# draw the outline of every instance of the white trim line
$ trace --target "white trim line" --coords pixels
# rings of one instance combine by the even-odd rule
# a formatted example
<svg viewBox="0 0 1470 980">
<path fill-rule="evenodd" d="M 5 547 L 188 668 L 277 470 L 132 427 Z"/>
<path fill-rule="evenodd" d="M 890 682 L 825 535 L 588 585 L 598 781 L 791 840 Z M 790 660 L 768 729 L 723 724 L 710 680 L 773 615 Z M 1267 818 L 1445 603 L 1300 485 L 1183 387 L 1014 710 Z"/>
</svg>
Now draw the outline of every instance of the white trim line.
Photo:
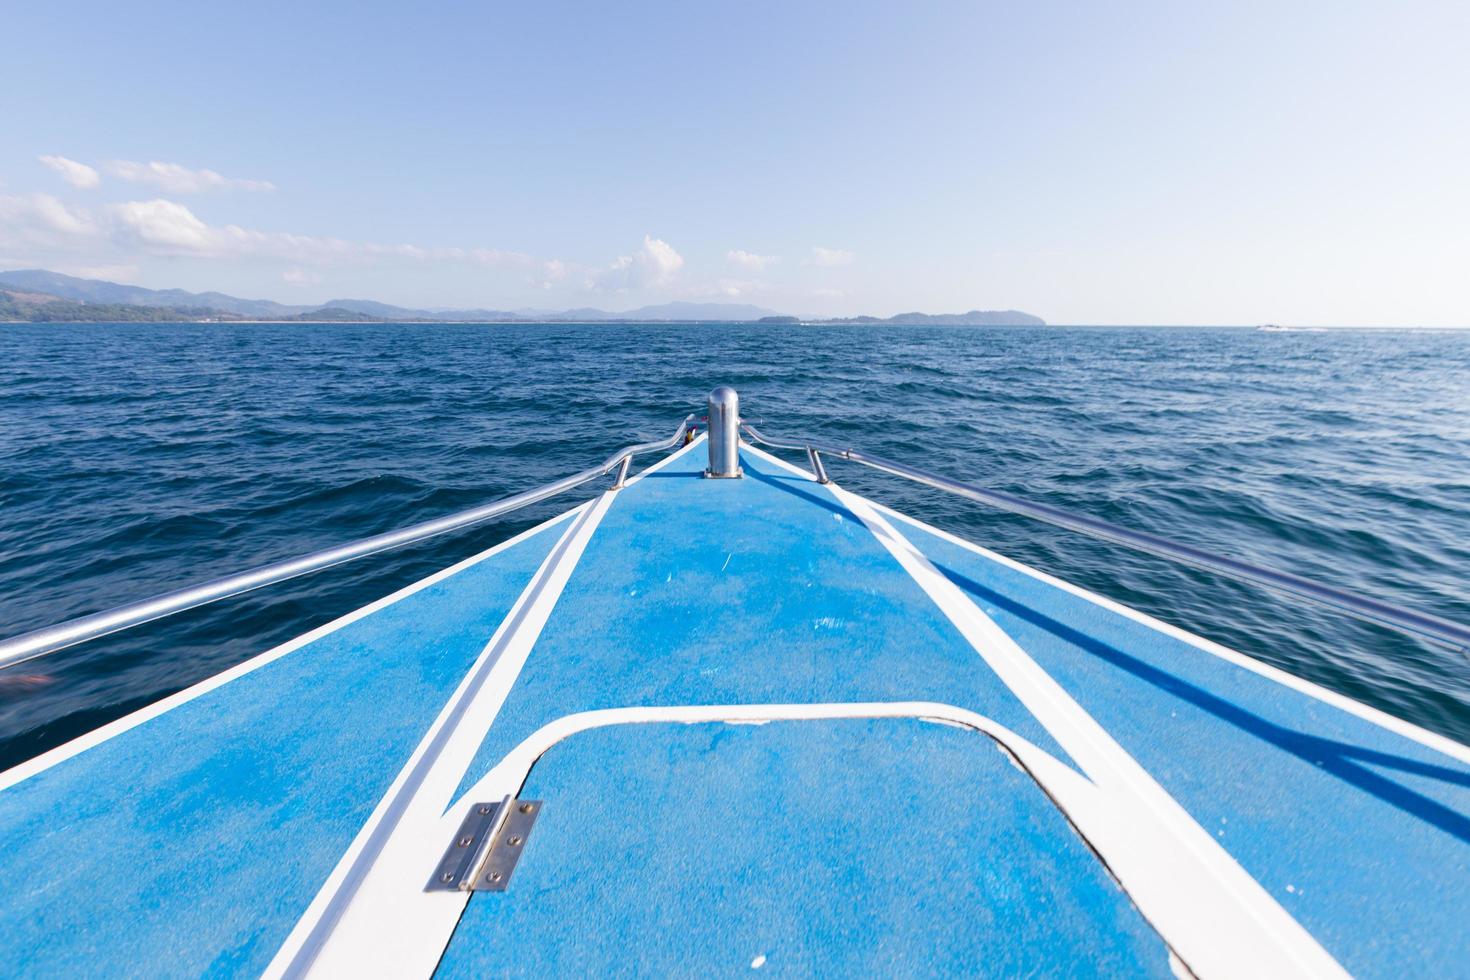
<svg viewBox="0 0 1470 980">
<path fill-rule="evenodd" d="M 589 501 L 551 518 L 496 545 L 353 611 L 160 700 L 93 730 L 16 766 L 0 775 L 0 791 L 49 768 L 260 668 L 319 639 L 500 553 L 581 511 L 590 505 Z"/>
<path fill-rule="evenodd" d="M 454 693 L 268 966 L 266 976 L 301 976 L 309 971 L 341 975 L 331 964 L 361 941 L 365 919 L 369 936 L 374 928 L 371 912 L 382 905 L 382 879 L 403 863 L 401 855 L 443 814 L 462 775 L 478 749 L 600 521 L 618 494 L 606 490 L 565 532 Z M 433 944 L 434 936 L 421 937 Z"/>
<path fill-rule="evenodd" d="M 629 487 L 701 444 L 698 438 L 629 479 L 622 490 L 604 492 L 565 533 L 542 565 L 379 804 L 275 956 L 266 972 L 267 976 L 297 976 L 309 971 L 331 976 L 341 972 L 335 964 L 382 933 L 382 916 L 404 923 L 423 903 L 409 903 L 395 889 L 400 877 L 419 873 L 414 851 L 453 801 L 453 794 L 492 725 L 603 516 Z M 425 942 L 440 951 L 450 935 L 446 931 L 436 947 L 434 929 L 445 925 L 431 916 L 419 924 L 429 932 L 412 934 L 411 948 L 421 948 Z M 375 965 L 374 974 L 389 972 L 386 959 Z"/>
<path fill-rule="evenodd" d="M 873 503 L 876 509 L 991 560 L 1109 610 L 1289 688 L 1470 765 L 1470 747 L 1276 667 L 1105 597 L 1026 565 L 880 504 Z"/>
<path fill-rule="evenodd" d="M 645 706 L 590 710 L 567 715 L 547 723 L 525 738 L 484 776 L 473 784 L 441 819 L 441 828 L 455 829 L 475 802 L 518 795 L 532 768 L 547 751 L 564 740 L 587 731 L 611 726 L 661 723 L 696 724 L 706 723 L 757 724 L 786 721 L 911 718 L 957 725 L 987 734 L 1017 758 L 1034 777 L 1038 771 L 1047 783 L 1070 784 L 1068 788 L 1096 792 L 1096 787 L 1068 765 L 991 719 L 968 710 L 937 702 L 841 702 L 837 703 L 805 703 Z"/>
<path fill-rule="evenodd" d="M 1110 794 L 1131 797 L 1140 803 L 1131 816 L 1141 825 L 1152 824 L 1158 852 L 1175 851 L 1170 860 L 1179 874 L 1191 862 L 1197 888 L 1208 878 L 1220 898 L 1207 915 L 1196 907 L 1187 918 L 1149 887 L 1151 878 L 1130 886 L 1140 907 L 1181 950 L 1184 959 L 1206 973 L 1223 976 L 1346 976 L 1342 968 L 1305 928 L 1300 925 L 1079 703 L 864 499 L 831 485 L 832 493 L 865 524 L 1012 692 L 1099 788 Z M 1252 944 L 1255 963 L 1242 959 L 1241 943 Z M 1122 869 L 1114 868 L 1127 886 L 1129 880 Z"/>
<path fill-rule="evenodd" d="M 112 721 L 0 773 L 0 792 L 177 707 L 258 669 L 323 637 L 508 549 L 589 507 L 594 501 L 585 501 L 508 539 L 299 636 L 160 700 Z M 679 457 L 700 443 L 706 437 L 702 434 L 689 444 L 664 457 L 627 480 L 625 486 L 630 486 Z"/>
<path fill-rule="evenodd" d="M 884 515 L 899 519 L 960 547 L 1111 611 L 1256 674 L 1465 763 L 1470 765 L 1470 747 L 1232 649 L 1005 556 L 880 503 L 862 498 Z M 815 483 L 812 474 L 755 446 L 742 442 L 742 448 Z"/>
<path fill-rule="evenodd" d="M 541 727 L 515 747 L 412 844 L 414 855 L 398 867 L 392 894 L 378 909 L 373 929 L 363 931 L 333 964 L 317 963 L 323 975 L 356 974 L 426 976 L 433 972 L 471 895 L 465 892 L 424 892 L 424 885 L 470 805 L 519 794 L 533 765 L 554 745 L 584 731 L 625 724 L 750 724 L 866 718 L 914 718 L 971 729 L 990 737 L 1036 782 L 1103 862 L 1163 941 L 1197 976 L 1302 976 L 1300 961 L 1284 957 L 1274 938 L 1245 907 L 1240 896 L 1188 847 L 1149 803 L 1120 784 L 1099 785 L 990 718 L 951 705 L 931 702 L 650 706 L 595 710 L 564 716 Z M 1342 975 L 1329 958 L 1316 975 Z"/>
</svg>

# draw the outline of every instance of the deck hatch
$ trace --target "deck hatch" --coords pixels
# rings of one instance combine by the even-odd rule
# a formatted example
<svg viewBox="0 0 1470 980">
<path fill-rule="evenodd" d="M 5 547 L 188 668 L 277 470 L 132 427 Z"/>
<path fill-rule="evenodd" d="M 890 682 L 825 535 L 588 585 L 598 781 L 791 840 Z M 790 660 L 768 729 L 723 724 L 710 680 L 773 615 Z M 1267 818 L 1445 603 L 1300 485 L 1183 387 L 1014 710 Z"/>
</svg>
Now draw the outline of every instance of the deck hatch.
<svg viewBox="0 0 1470 980">
<path fill-rule="evenodd" d="M 483 802 L 473 804 L 455 833 L 424 891 L 504 891 L 541 809 L 542 800 L 517 800 L 508 796 L 499 803 Z"/>
</svg>

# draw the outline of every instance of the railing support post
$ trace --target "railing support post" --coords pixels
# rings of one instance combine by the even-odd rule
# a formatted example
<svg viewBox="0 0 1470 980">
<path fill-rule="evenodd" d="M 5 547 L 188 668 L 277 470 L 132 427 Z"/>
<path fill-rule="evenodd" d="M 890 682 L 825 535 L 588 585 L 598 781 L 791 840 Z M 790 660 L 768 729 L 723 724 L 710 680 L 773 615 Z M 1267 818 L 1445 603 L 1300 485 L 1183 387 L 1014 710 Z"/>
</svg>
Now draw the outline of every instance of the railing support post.
<svg viewBox="0 0 1470 980">
<path fill-rule="evenodd" d="M 811 468 L 813 473 L 816 477 L 818 483 L 825 485 L 831 482 L 826 472 L 817 450 L 810 446 L 807 446 L 807 452 Z"/>
<path fill-rule="evenodd" d="M 621 490 L 624 486 L 631 462 L 631 455 L 624 457 L 618 468 L 613 485 L 609 488 L 612 490 Z"/>
<path fill-rule="evenodd" d="M 731 386 L 719 386 L 708 395 L 708 438 L 709 466 L 704 475 L 710 478 L 739 478 L 744 476 L 740 466 L 738 447 L 740 418 L 738 394 Z"/>
</svg>

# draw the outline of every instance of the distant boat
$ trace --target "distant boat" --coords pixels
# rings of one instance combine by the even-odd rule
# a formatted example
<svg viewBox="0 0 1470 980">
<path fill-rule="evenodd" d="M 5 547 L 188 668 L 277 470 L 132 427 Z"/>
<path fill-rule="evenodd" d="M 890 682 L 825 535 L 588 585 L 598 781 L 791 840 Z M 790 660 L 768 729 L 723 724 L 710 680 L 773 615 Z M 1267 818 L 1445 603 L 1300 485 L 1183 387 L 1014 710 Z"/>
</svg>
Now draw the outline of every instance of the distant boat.
<svg viewBox="0 0 1470 980">
<path fill-rule="evenodd" d="M 1289 332 L 1292 328 L 1276 324 L 1264 324 L 1258 326 L 1256 329 L 1264 331 L 1272 331 Z"/>
<path fill-rule="evenodd" d="M 720 387 L 708 398 L 708 434 L 694 434 L 692 415 L 668 438 L 631 447 L 561 481 L 453 515 L 0 642 L 0 671 L 94 636 L 489 519 L 598 480 L 601 494 L 481 554 L 0 774 L 0 955 L 6 975 L 482 976 L 489 974 L 746 975 L 765 966 L 797 974 L 1082 975 L 1213 978 L 1463 975 L 1470 890 L 1470 748 L 985 549 L 832 483 L 823 459 L 870 466 L 944 492 L 1308 599 L 1456 648 L 1470 648 L 1470 628 L 852 449 L 765 435 L 740 419 L 737 393 Z M 673 452 L 632 477 L 633 455 Z M 804 453 L 805 470 L 755 445 Z"/>
</svg>

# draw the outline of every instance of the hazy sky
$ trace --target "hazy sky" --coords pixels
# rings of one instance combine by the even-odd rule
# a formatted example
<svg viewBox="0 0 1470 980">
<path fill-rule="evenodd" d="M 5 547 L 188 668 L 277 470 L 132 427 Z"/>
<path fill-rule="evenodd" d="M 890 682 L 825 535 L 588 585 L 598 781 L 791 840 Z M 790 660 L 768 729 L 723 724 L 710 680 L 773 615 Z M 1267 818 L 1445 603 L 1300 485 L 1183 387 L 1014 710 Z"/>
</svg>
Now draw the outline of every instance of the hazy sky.
<svg viewBox="0 0 1470 980">
<path fill-rule="evenodd" d="M 738 299 L 787 312 L 848 314 L 1016 307 L 1062 323 L 1470 324 L 1470 2 L 986 3 L 431 3 L 79 3 L 50 0 L 5 5 L 0 80 L 0 268 L 41 267 L 138 283 L 306 302 L 353 296 L 410 305 L 623 309 L 673 299 Z"/>
</svg>

